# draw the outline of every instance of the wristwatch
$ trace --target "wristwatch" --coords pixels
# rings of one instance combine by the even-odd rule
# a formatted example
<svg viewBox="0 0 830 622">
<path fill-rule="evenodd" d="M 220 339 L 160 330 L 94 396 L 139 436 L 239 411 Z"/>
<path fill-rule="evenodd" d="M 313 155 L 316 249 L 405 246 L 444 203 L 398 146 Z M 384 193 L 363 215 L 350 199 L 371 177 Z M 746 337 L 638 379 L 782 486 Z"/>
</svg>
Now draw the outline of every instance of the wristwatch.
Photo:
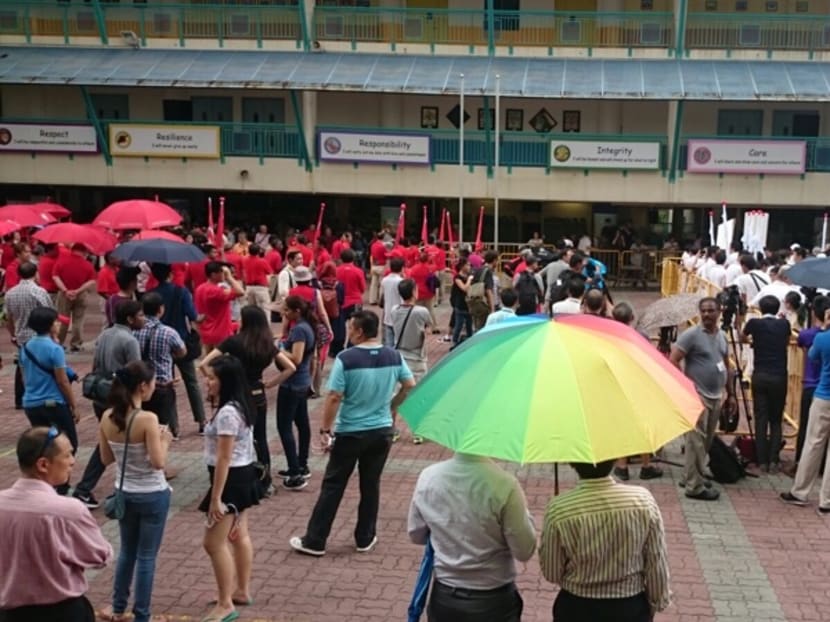
<svg viewBox="0 0 830 622">
<path fill-rule="evenodd" d="M 319 434 L 326 434 L 330 436 L 331 436 L 331 430 L 329 429 L 322 429 L 322 427 L 319 431 Z"/>
</svg>

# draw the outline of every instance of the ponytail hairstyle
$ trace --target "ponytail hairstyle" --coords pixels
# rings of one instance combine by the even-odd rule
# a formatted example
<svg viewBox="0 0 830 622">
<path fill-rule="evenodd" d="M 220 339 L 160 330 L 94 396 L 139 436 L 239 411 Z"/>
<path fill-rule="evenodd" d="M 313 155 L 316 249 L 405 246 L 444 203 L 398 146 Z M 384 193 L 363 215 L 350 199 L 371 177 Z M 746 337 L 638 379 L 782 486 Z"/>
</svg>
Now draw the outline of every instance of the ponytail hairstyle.
<svg viewBox="0 0 830 622">
<path fill-rule="evenodd" d="M 212 360 L 209 364 L 220 383 L 217 410 L 230 403 L 236 406 L 249 428 L 254 424 L 255 412 L 248 398 L 251 394 L 241 361 L 235 356 L 228 354 L 224 354 Z"/>
<path fill-rule="evenodd" d="M 142 383 L 150 383 L 155 378 L 155 370 L 152 364 L 142 361 L 133 361 L 115 372 L 108 400 L 111 409 L 110 418 L 119 431 L 125 431 L 127 416 L 134 408 L 134 397 Z"/>
<path fill-rule="evenodd" d="M 319 321 L 316 314 L 312 309 L 311 305 L 302 297 L 295 295 L 291 295 L 285 298 L 284 305 L 291 310 L 299 313 L 301 319 L 305 321 L 309 324 L 316 335 L 317 327 Z"/>
</svg>

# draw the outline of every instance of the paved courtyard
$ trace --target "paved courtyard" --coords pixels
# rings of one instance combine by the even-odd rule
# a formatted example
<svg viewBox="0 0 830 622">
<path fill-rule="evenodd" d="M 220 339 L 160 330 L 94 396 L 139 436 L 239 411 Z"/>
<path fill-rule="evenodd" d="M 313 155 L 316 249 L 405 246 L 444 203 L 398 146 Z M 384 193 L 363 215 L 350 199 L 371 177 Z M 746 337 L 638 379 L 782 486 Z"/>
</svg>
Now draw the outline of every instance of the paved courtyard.
<svg viewBox="0 0 830 622">
<path fill-rule="evenodd" d="M 792 481 L 781 475 L 746 480 L 724 488 L 720 501 L 712 503 L 687 500 L 677 485 L 681 469 L 667 465 L 664 478 L 645 483 L 660 503 L 666 525 L 674 598 L 671 608 L 656 617 L 657 622 L 724 622 L 830 620 L 830 524 L 811 509 L 783 505 L 776 497 Z M 447 450 L 433 444 L 413 445 L 407 432 L 394 447 L 384 474 L 377 547 L 368 555 L 354 552 L 352 533 L 356 517 L 357 487 L 353 481 L 344 498 L 324 558 L 314 559 L 292 553 L 287 539 L 302 533 L 318 492 L 326 457 L 315 450 L 311 463 L 313 475 L 307 488 L 295 493 L 283 489 L 252 511 L 250 522 L 255 551 L 253 589 L 255 604 L 243 610 L 240 620 L 311 622 L 380 622 L 404 620 L 422 549 L 409 543 L 406 533 L 406 516 L 411 493 L 421 468 L 448 456 Z M 204 517 L 195 510 L 207 487 L 207 476 L 202 460 L 202 442 L 190 417 L 184 390 L 179 388 L 179 408 L 183 439 L 171 447 L 171 463 L 181 471 L 173 483 L 173 503 L 156 572 L 153 613 L 169 613 L 174 620 L 200 620 L 216 593 L 208 559 L 201 547 Z M 5 338 L 0 350 L 6 365 L 0 373 L 3 424 L 0 428 L 0 487 L 9 486 L 17 474 L 14 452 L 15 437 L 28 425 L 22 411 L 13 410 L 12 348 Z M 541 576 L 536 558 L 522 566 L 518 582 L 525 602 L 524 621 L 550 620 L 555 590 Z M 549 465 L 507 465 L 523 485 L 538 528 L 546 505 L 553 492 L 553 467 Z M 88 401 L 78 398 L 84 413 L 79 428 L 81 446 L 72 481 L 78 481 L 96 438 L 96 422 Z M 108 605 L 113 571 L 111 567 L 90 574 L 90 597 L 98 609 Z M 94 338 L 101 324 L 95 313 L 86 326 L 86 352 L 69 355 L 70 364 L 82 375 L 89 370 Z M 270 396 L 271 420 L 269 430 L 275 469 L 284 467 L 273 418 L 274 398 Z M 106 520 L 98 509 L 94 514 L 117 551 L 117 523 Z M 657 295 L 619 293 L 618 298 L 630 300 L 640 309 Z M 446 353 L 448 346 L 430 337 L 431 362 Z M 112 468 L 95 491 L 100 500 L 112 489 Z M 318 427 L 323 400 L 312 401 L 312 431 Z M 664 452 L 667 460 L 683 460 L 676 442 Z M 561 468 L 564 489 L 575 481 L 569 467 Z M 633 483 L 638 483 L 636 466 L 631 468 Z M 446 304 L 438 317 L 447 318 Z"/>
</svg>

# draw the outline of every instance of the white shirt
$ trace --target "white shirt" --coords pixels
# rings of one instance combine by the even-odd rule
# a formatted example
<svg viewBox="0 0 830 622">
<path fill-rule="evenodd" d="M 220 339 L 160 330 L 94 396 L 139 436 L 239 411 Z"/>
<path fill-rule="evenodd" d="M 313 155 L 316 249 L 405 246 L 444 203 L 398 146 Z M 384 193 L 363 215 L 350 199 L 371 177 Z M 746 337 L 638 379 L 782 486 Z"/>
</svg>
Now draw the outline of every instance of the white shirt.
<svg viewBox="0 0 830 622">
<path fill-rule="evenodd" d="M 592 245 L 592 241 L 590 237 L 585 235 L 578 240 L 577 248 L 584 253 L 586 251 L 590 249 Z"/>
<path fill-rule="evenodd" d="M 289 295 L 289 290 L 296 285 L 293 275 L 293 270 L 290 266 L 286 265 L 280 272 L 278 276 L 278 294 L 280 299 L 283 299 Z"/>
<path fill-rule="evenodd" d="M 726 270 L 723 265 L 715 263 L 709 267 L 704 278 L 712 283 L 722 289 L 726 287 Z"/>
<path fill-rule="evenodd" d="M 761 288 L 770 283 L 770 278 L 765 272 L 756 269 L 742 275 L 736 279 L 735 284 L 738 286 L 739 292 L 745 296 L 747 301 L 751 300 L 757 295 Z"/>
<path fill-rule="evenodd" d="M 411 502 L 408 520 L 408 532 L 412 541 L 424 545 L 429 536 L 435 552 L 434 568 L 436 580 L 451 587 L 484 590 L 494 589 L 513 582 L 517 575 L 514 559 L 525 561 L 530 559 L 536 549 L 536 532 L 523 492 L 516 479 L 487 458 L 457 454 L 452 459 L 429 466 L 421 472 Z"/>
<path fill-rule="evenodd" d="M 392 310 L 403 303 L 402 299 L 398 291 L 398 285 L 403 279 L 401 274 L 392 272 L 383 278 L 381 282 L 381 286 L 383 297 L 383 304 L 384 308 L 383 317 L 383 323 L 387 326 L 393 326 Z"/>
<path fill-rule="evenodd" d="M 694 271 L 697 265 L 698 261 L 698 254 L 685 251 L 684 252 L 681 259 L 683 266 L 686 270 L 690 272 Z"/>
<path fill-rule="evenodd" d="M 739 264 L 739 252 L 728 253 L 725 265 L 728 268 L 733 265 Z"/>
<path fill-rule="evenodd" d="M 579 299 L 569 297 L 561 301 L 557 302 L 552 305 L 552 312 L 554 315 L 561 314 L 581 314 L 581 303 Z"/>
<path fill-rule="evenodd" d="M 709 271 L 712 266 L 716 265 L 714 259 L 710 258 L 704 260 L 702 264 L 699 261 L 697 271 L 698 276 L 706 280 L 711 280 L 709 276 Z"/>
<path fill-rule="evenodd" d="M 798 293 L 803 303 L 804 297 L 796 286 L 789 285 L 782 281 L 775 281 L 760 289 L 756 296 L 749 301 L 749 306 L 757 307 L 761 298 L 768 295 L 772 295 L 778 298 L 781 304 L 781 308 L 784 309 L 784 301 L 786 296 L 790 291 L 794 291 Z"/>
<path fill-rule="evenodd" d="M 726 268 L 726 286 L 728 287 L 736 283 L 739 277 L 743 275 L 743 270 L 739 263 L 733 263 Z"/>
</svg>

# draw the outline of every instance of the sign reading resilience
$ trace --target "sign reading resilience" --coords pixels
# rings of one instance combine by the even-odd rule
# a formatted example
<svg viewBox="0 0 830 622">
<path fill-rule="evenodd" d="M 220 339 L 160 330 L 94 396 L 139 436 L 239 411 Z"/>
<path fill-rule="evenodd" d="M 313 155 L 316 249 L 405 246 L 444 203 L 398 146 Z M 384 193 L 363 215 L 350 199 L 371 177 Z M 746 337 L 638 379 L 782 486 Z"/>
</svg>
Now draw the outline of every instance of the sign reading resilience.
<svg viewBox="0 0 830 622">
<path fill-rule="evenodd" d="M 430 165 L 430 136 L 422 134 L 373 134 L 338 131 L 319 131 L 318 151 L 320 159 L 326 161 L 411 164 Z"/>
<path fill-rule="evenodd" d="M 220 135 L 219 128 L 215 126 L 186 126 L 166 125 L 156 126 L 140 124 L 110 124 L 109 129 L 110 150 L 113 156 L 156 157 L 199 158 L 220 158 Z"/>
<path fill-rule="evenodd" d="M 806 160 L 806 141 L 797 141 L 725 140 L 688 140 L 687 172 L 695 173 L 780 174 L 801 174 L 805 172 Z"/>
<path fill-rule="evenodd" d="M 4 124 L 0 121 L 0 151 L 15 151 L 69 153 L 97 153 L 98 147 L 95 129 L 91 126 L 81 125 Z"/>
<path fill-rule="evenodd" d="M 633 143 L 579 140 L 554 140 L 550 145 L 550 164 L 552 168 L 601 168 L 654 170 L 660 168 L 660 143 Z"/>
</svg>

